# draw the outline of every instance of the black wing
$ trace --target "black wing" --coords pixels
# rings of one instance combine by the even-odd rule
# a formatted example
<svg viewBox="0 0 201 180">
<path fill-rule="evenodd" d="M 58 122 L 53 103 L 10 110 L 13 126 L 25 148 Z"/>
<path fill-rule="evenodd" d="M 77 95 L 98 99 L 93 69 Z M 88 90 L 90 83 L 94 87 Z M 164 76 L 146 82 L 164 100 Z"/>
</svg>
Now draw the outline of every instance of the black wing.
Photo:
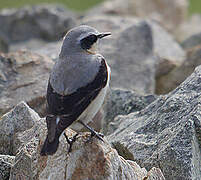
<svg viewBox="0 0 201 180">
<path fill-rule="evenodd" d="M 54 115 L 59 115 L 61 118 L 57 127 L 58 127 L 59 131 L 61 132 L 75 121 L 88 106 L 96 97 L 100 91 L 100 90 L 106 86 L 108 78 L 108 75 L 107 66 L 104 59 L 102 59 L 100 68 L 95 78 L 92 82 L 88 84 L 84 87 L 79 88 L 77 91 L 69 95 L 63 96 L 55 92 L 52 87 L 50 83 L 48 84 L 47 95 L 48 109 L 48 113 Z M 62 118 L 62 116 L 64 117 L 66 118 Z"/>
</svg>

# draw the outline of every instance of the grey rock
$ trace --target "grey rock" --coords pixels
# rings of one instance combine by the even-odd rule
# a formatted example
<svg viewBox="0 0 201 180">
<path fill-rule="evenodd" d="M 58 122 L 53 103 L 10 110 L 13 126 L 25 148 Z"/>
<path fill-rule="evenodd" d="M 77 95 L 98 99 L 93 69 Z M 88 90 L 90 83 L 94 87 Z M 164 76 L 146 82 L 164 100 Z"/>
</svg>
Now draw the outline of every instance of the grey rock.
<svg viewBox="0 0 201 180">
<path fill-rule="evenodd" d="M 189 42 L 185 42 L 186 49 L 187 53 L 187 57 L 185 61 L 179 66 L 177 66 L 170 71 L 170 72 L 163 74 L 156 79 L 156 93 L 159 94 L 165 94 L 169 92 L 179 86 L 194 70 L 197 66 L 201 65 L 201 45 L 196 45 L 198 43 L 199 39 L 200 38 L 197 38 L 198 40 L 189 39 Z M 193 44 L 194 42 L 194 46 Z"/>
<path fill-rule="evenodd" d="M 21 50 L 26 50 L 37 53 L 43 55 L 44 55 L 50 58 L 54 61 L 56 61 L 58 58 L 62 44 L 62 41 L 59 41 L 49 42 L 39 39 L 30 39 L 25 42 L 21 42 L 13 44 L 12 43 L 9 47 L 9 51 L 12 52 L 18 51 Z"/>
<path fill-rule="evenodd" d="M 182 47 L 187 51 L 190 50 L 195 47 L 201 46 L 201 30 L 200 33 L 195 34 L 191 36 L 185 40 L 181 43 Z"/>
<path fill-rule="evenodd" d="M 157 99 L 157 96 L 155 95 L 145 95 L 147 96 L 135 93 L 137 92 L 132 91 L 117 89 L 111 89 L 104 107 L 105 115 L 104 120 L 103 131 L 105 135 L 108 134 L 106 135 L 110 134 L 115 131 L 118 126 L 118 123 L 113 119 L 118 115 L 126 115 L 133 112 L 139 111 L 143 109 Z"/>
<path fill-rule="evenodd" d="M 29 6 L 18 9 L 3 9 L 0 13 L 0 23 L 1 27 L 0 32 L 8 39 L 9 43 L 14 42 L 24 41 L 33 38 L 41 38 L 47 40 L 57 40 L 63 37 L 64 34 L 70 29 L 75 26 L 75 18 L 76 18 L 75 14 L 70 11 L 59 5 L 39 5 L 37 6 Z"/>
<path fill-rule="evenodd" d="M 38 179 L 38 166 L 37 168 L 38 158 L 39 154 L 37 154 L 37 148 L 39 144 L 38 142 L 38 138 L 32 138 L 29 142 L 22 147 L 16 155 L 15 161 L 11 169 L 10 176 L 10 180 L 21 179 Z"/>
<path fill-rule="evenodd" d="M 25 101 L 41 115 L 45 115 L 46 89 L 50 71 L 54 64 L 52 60 L 45 56 L 39 55 L 35 53 L 32 53 L 28 51 L 20 51 L 15 53 L 3 54 L 0 55 L 0 116 L 8 111 L 21 101 Z"/>
<path fill-rule="evenodd" d="M 87 13 L 88 16 L 91 16 L 95 14 L 104 14 L 117 15 L 124 16 L 133 15 L 137 17 L 148 18 L 158 21 L 162 26 L 173 32 L 175 31 L 175 26 L 177 26 L 185 21 L 187 17 L 188 13 L 188 4 L 189 4 L 187 0 L 168 0 L 164 1 L 148 0 L 150 1 L 144 0 L 123 0 L 125 1 L 119 0 L 107 0 L 93 8 L 88 12 Z"/>
<path fill-rule="evenodd" d="M 188 17 L 188 19 L 178 26 L 176 28 L 174 32 L 174 36 L 179 42 L 183 42 L 185 40 L 189 38 L 195 34 L 197 34 L 201 32 L 201 26 L 198 25 L 201 24 L 201 15 L 199 14 L 192 14 L 192 15 Z"/>
<path fill-rule="evenodd" d="M 6 114 L 1 117 L 0 122 L 0 154 L 7 154 L 12 155 L 17 153 L 19 147 L 20 147 L 24 144 L 26 144 L 29 139 L 28 138 L 24 139 L 23 143 L 20 144 L 14 143 L 18 137 L 17 135 L 18 133 L 22 133 L 30 129 L 35 127 L 35 125 L 40 118 L 37 113 L 27 106 L 25 102 L 21 102 L 12 110 Z"/>
<path fill-rule="evenodd" d="M 10 175 L 10 170 L 13 164 L 14 164 L 15 156 L 5 155 L 0 155 L 0 179 L 3 180 L 8 180 Z"/>
<path fill-rule="evenodd" d="M 141 168 L 135 162 L 130 160 L 126 160 L 122 157 L 118 155 L 117 151 L 111 147 L 107 141 L 103 142 L 98 140 L 95 138 L 90 141 L 92 142 L 86 142 L 90 138 L 90 134 L 84 133 L 78 137 L 72 147 L 72 151 L 69 155 L 67 152 L 67 149 L 64 136 L 62 136 L 60 145 L 55 155 L 51 156 L 45 159 L 38 160 L 38 164 L 46 164 L 39 173 L 39 180 L 48 179 L 52 180 L 55 179 L 61 179 L 70 180 L 74 179 L 78 180 L 89 179 L 99 179 L 110 180 L 119 179 L 136 180 L 153 177 L 153 174 L 159 179 L 164 180 L 164 177 L 161 171 L 157 167 L 157 173 L 156 171 L 152 174 L 148 173 L 145 168 Z M 74 133 L 69 130 L 66 132 L 68 136 L 72 136 Z"/>
<path fill-rule="evenodd" d="M 8 43 L 4 36 L 0 33 L 0 52 L 8 52 L 9 48 Z"/>
<path fill-rule="evenodd" d="M 12 126 L 19 126 L 18 132 L 13 135 L 24 138 L 25 139 L 24 143 L 19 147 L 10 172 L 10 180 L 19 179 L 37 179 L 41 180 L 48 179 L 63 179 L 67 180 L 74 179 L 78 180 L 85 179 L 105 179 L 111 180 L 120 178 L 122 179 L 135 180 L 156 177 L 160 180 L 164 180 L 164 177 L 160 169 L 153 167 L 151 171 L 147 172 L 145 168 L 141 168 L 135 161 L 127 160 L 118 155 L 117 151 L 110 146 L 106 139 L 104 143 L 96 138 L 94 138 L 89 141 L 90 135 L 89 133 L 83 133 L 79 135 L 72 147 L 72 152 L 68 154 L 68 145 L 66 144 L 66 140 L 64 136 L 60 136 L 60 144 L 56 153 L 51 156 L 40 156 L 39 153 L 46 136 L 46 130 L 45 119 L 40 119 L 36 112 L 30 109 L 26 104 L 23 103 L 15 107 L 15 109 L 8 113 L 11 122 L 15 122 Z M 75 132 L 67 128 L 66 133 L 68 137 L 75 135 Z M 31 123 L 31 126 L 25 126 L 24 123 Z M 21 122 L 23 118 L 23 123 Z"/>
<path fill-rule="evenodd" d="M 117 150 L 123 156 L 129 157 L 138 163 L 142 167 L 149 169 L 154 166 L 160 168 L 167 180 L 178 179 L 200 179 L 201 175 L 201 119 L 200 113 L 201 109 L 201 66 L 196 68 L 193 74 L 186 79 L 183 83 L 168 95 L 159 97 L 158 99 L 144 109 L 138 112 L 132 113 L 126 116 L 118 116 L 119 122 L 121 122 L 118 129 L 112 134 L 108 138 Z"/>
<path fill-rule="evenodd" d="M 153 34 L 154 50 L 155 53 L 159 56 L 161 60 L 170 60 L 176 63 L 180 64 L 185 60 L 186 56 L 185 52 L 179 44 L 174 40 L 173 36 L 169 33 L 157 23 L 153 21 L 148 21 L 150 26 L 151 26 Z"/>
</svg>

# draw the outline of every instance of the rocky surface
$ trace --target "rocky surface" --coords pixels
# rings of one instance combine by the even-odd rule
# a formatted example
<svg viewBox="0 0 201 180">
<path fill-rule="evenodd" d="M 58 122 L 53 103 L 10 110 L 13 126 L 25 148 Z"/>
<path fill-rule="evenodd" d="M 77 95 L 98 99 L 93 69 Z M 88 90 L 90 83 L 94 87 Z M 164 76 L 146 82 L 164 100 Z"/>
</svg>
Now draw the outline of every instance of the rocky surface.
<svg viewBox="0 0 201 180">
<path fill-rule="evenodd" d="M 195 34 L 184 40 L 181 44 L 181 45 L 186 51 L 190 51 L 194 48 L 196 47 L 196 48 L 200 46 L 201 46 L 201 30 L 199 33 Z"/>
<path fill-rule="evenodd" d="M 110 134 L 115 131 L 118 126 L 117 124 L 113 123 L 114 118 L 118 115 L 126 115 L 133 112 L 139 111 L 143 109 L 157 99 L 157 96 L 155 95 L 146 95 L 137 94 L 136 92 L 132 91 L 117 89 L 111 89 L 111 90 L 107 98 L 106 97 L 106 102 L 104 108 L 105 115 L 104 120 L 103 131 L 105 135 L 108 134 L 106 135 Z"/>
<path fill-rule="evenodd" d="M 189 76 L 193 73 L 194 69 L 198 66 L 201 65 L 201 34 L 196 34 L 184 41 L 182 44 L 187 53 L 187 57 L 186 59 L 181 65 L 177 66 L 170 71 L 170 72 L 162 74 L 162 75 L 156 78 L 156 93 L 159 94 L 165 94 L 176 88 L 178 86 Z"/>
<path fill-rule="evenodd" d="M 9 48 L 8 43 L 4 36 L 0 33 L 0 52 L 8 52 L 8 51 Z"/>
<path fill-rule="evenodd" d="M 182 84 L 169 94 L 158 98 L 158 99 L 141 111 L 130 114 L 126 116 L 119 116 L 114 120 L 118 121 L 119 125 L 118 129 L 108 137 L 110 141 L 123 157 L 135 160 L 140 166 L 149 169 L 154 166 L 156 167 L 160 167 L 166 179 L 199 179 L 201 176 L 201 145 L 201 118 L 200 114 L 201 108 L 201 66 L 196 68 L 193 74 L 186 79 Z"/>
<path fill-rule="evenodd" d="M 175 30 L 174 35 L 179 42 L 182 42 L 188 38 L 194 35 L 195 34 L 197 34 L 201 32 L 201 27 L 199 25 L 201 22 L 201 15 L 199 14 L 192 14 L 188 19 L 178 26 L 177 27 Z"/>
<path fill-rule="evenodd" d="M 18 51 L 20 52 L 5 54 L 0 54 L 0 115 L 2 115 L 21 101 L 25 101 L 39 113 L 44 116 L 45 108 L 45 101 L 46 89 L 49 76 L 50 69 L 52 68 L 54 64 L 52 60 L 45 56 L 40 55 L 27 51 Z"/>
<path fill-rule="evenodd" d="M 76 17 L 74 13 L 66 9 L 62 6 L 56 5 L 58 6 L 52 5 L 40 5 L 38 6 L 29 6 L 18 9 L 3 9 L 0 13 L 0 23 L 1 27 L 0 32 L 7 39 L 9 43 L 14 42 L 24 41 L 33 38 L 40 38 L 46 40 L 57 40 L 63 37 L 63 36 L 70 28 L 74 27 L 76 23 L 75 20 Z"/>
<path fill-rule="evenodd" d="M 188 1 L 186 0 L 168 0 L 164 1 L 148 0 L 150 1 L 144 0 L 123 0 L 125 1 L 117 0 L 107 0 L 102 3 L 88 12 L 88 16 L 90 16 L 98 13 L 99 14 L 106 14 L 119 15 L 123 16 L 130 15 L 145 18 L 149 18 L 157 21 L 163 26 L 169 30 L 174 32 L 175 30 L 175 26 L 177 26 L 185 21 L 188 13 Z"/>
<path fill-rule="evenodd" d="M 12 159 L 12 163 L 10 175 L 10 180 L 19 179 L 37 179 L 41 180 L 50 179 L 72 180 L 74 179 L 78 180 L 85 179 L 98 179 L 111 180 L 120 178 L 130 180 L 135 180 L 147 178 L 148 179 L 153 179 L 157 177 L 158 180 L 164 180 L 164 176 L 159 168 L 152 168 L 149 172 L 144 168 L 142 168 L 135 162 L 131 160 L 126 160 L 122 157 L 118 155 L 117 151 L 111 147 L 105 138 L 105 143 L 95 138 L 90 139 L 90 133 L 83 133 L 77 137 L 76 141 L 72 147 L 72 152 L 68 154 L 68 146 L 64 137 L 61 135 L 59 148 L 53 156 L 40 157 L 40 149 L 46 136 L 46 128 L 45 119 L 40 119 L 36 112 L 29 108 L 26 104 L 22 102 L 0 120 L 0 127 L 4 127 L 4 133 L 1 129 L 1 142 L 4 141 L 1 145 L 7 143 L 7 147 L 13 147 L 6 151 L 1 149 L 1 153 L 12 153 L 16 155 L 15 160 Z M 67 129 L 66 133 L 70 137 L 76 134 L 71 130 Z M 5 138 L 9 133 L 11 140 L 9 141 Z M 21 143 L 16 144 L 16 139 L 21 140 Z M 16 149 L 15 153 L 10 151 L 14 148 Z"/>
<path fill-rule="evenodd" d="M 30 139 L 28 135 L 23 139 L 22 136 L 25 131 L 27 133 L 25 134 L 32 133 L 33 135 L 32 131 L 35 127 L 35 125 L 39 119 L 39 115 L 26 105 L 26 103 L 22 102 L 9 112 L 4 115 L 0 118 L 0 154 L 2 154 L 15 155 L 20 147 L 24 144 L 26 144 Z"/>
<path fill-rule="evenodd" d="M 10 170 L 12 166 L 13 165 L 15 160 L 15 156 L 5 155 L 0 155 L 0 179 L 3 180 L 8 180 L 10 175 Z"/>
</svg>

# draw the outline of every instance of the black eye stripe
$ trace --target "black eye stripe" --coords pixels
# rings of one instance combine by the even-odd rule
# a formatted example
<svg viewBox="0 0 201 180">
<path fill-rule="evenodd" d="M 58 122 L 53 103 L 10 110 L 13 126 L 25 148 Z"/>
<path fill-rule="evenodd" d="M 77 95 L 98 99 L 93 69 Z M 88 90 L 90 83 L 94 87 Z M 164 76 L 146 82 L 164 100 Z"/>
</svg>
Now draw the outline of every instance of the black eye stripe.
<svg viewBox="0 0 201 180">
<path fill-rule="evenodd" d="M 81 40 L 81 47 L 84 49 L 90 49 L 91 47 L 97 40 L 98 39 L 96 35 L 92 34 L 93 35 L 90 35 L 86 37 Z"/>
</svg>

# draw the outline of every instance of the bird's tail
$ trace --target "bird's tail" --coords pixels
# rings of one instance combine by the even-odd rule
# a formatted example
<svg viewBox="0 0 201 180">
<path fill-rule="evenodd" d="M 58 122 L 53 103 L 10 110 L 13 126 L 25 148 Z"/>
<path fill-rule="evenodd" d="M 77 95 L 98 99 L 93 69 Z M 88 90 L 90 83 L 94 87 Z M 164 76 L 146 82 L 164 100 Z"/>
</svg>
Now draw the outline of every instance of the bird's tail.
<svg viewBox="0 0 201 180">
<path fill-rule="evenodd" d="M 40 156 L 52 155 L 57 151 L 59 143 L 59 136 L 57 139 L 57 137 L 51 142 L 48 141 L 48 137 L 47 137 L 44 143 L 40 153 L 42 155 Z"/>
<path fill-rule="evenodd" d="M 57 117 L 52 115 L 48 115 L 46 116 L 47 130 L 48 130 L 46 139 L 41 150 L 41 153 L 39 153 L 43 156 L 48 155 L 52 155 L 57 151 L 59 143 L 59 137 L 60 135 L 58 134 L 56 122 Z"/>
</svg>

